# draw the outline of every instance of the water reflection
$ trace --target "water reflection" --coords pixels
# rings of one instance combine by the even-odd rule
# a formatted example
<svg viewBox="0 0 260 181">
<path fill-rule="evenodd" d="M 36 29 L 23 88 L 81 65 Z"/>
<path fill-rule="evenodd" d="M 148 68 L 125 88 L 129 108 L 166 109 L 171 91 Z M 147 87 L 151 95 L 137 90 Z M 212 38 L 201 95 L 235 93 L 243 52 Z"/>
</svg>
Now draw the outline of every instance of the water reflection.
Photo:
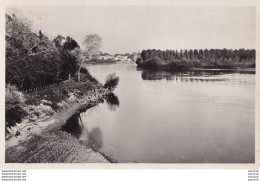
<svg viewBox="0 0 260 181">
<path fill-rule="evenodd" d="M 99 127 L 95 127 L 97 128 L 92 129 L 89 134 L 88 137 L 88 146 L 89 146 L 96 151 L 98 151 L 101 147 L 102 149 L 103 143 L 103 139 L 102 132 Z"/>
<path fill-rule="evenodd" d="M 103 137 L 101 129 L 98 127 L 96 127 L 89 131 L 87 130 L 89 129 L 85 128 L 80 115 L 80 112 L 78 112 L 75 114 L 69 119 L 66 122 L 62 127 L 62 131 L 65 131 L 71 134 L 82 141 L 82 143 L 83 143 L 92 148 L 93 150 L 98 151 L 103 145 Z"/>
<path fill-rule="evenodd" d="M 82 133 L 83 128 L 83 124 L 79 113 L 74 114 L 71 118 L 69 118 L 66 122 L 62 127 L 62 131 L 65 131 L 73 135 L 78 138 L 80 138 L 80 137 Z"/>
<path fill-rule="evenodd" d="M 136 65 L 117 64 L 112 66 L 100 65 L 90 67 L 89 70 L 98 80 L 104 82 L 107 75 L 116 71 L 117 74 L 120 78 L 121 83 L 116 90 L 117 95 L 120 99 L 120 109 L 118 106 L 116 111 L 109 110 L 106 104 L 107 101 L 98 108 L 88 109 L 86 113 L 81 114 L 83 123 L 88 131 L 98 127 L 100 131 L 95 131 L 94 137 L 101 141 L 102 146 L 98 151 L 116 160 L 121 163 L 131 162 L 148 163 L 250 163 L 254 162 L 254 148 L 255 143 L 254 134 L 255 127 L 254 120 L 255 111 L 254 106 L 255 84 L 255 76 L 253 75 L 214 71 L 179 72 L 179 73 L 160 71 L 136 71 Z M 217 78 L 219 82 L 212 82 Z"/>
<path fill-rule="evenodd" d="M 106 100 L 108 107 L 111 111 L 116 111 L 116 110 L 119 105 L 119 101 L 118 96 L 113 93 L 110 93 L 106 98 Z"/>
<path fill-rule="evenodd" d="M 237 72 L 238 71 L 228 71 L 210 70 L 206 71 L 206 70 L 201 71 L 201 70 L 194 71 L 176 72 L 163 71 L 159 70 L 159 71 L 146 70 L 142 70 L 141 69 L 142 73 L 141 75 L 143 80 L 161 80 L 165 79 L 167 81 L 184 82 L 211 82 L 222 81 L 226 81 L 226 79 L 222 78 L 221 78 L 217 75 L 232 74 L 233 74 Z M 253 72 L 242 72 L 245 74 L 250 74 Z"/>
</svg>

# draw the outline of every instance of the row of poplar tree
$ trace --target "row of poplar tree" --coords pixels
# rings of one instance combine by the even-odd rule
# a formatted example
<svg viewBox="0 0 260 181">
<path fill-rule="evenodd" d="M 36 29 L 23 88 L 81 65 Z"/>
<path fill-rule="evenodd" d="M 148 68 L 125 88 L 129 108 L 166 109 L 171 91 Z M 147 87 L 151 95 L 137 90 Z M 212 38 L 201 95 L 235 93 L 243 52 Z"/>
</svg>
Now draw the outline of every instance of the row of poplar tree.
<svg viewBox="0 0 260 181">
<path fill-rule="evenodd" d="M 236 50 L 228 49 L 209 49 L 211 50 L 206 49 L 202 50 L 202 49 L 197 50 L 197 49 L 191 50 L 193 49 L 187 50 L 188 49 L 177 51 L 179 50 L 165 50 L 167 51 L 158 50 L 152 49 L 154 50 L 144 50 L 141 52 L 141 56 L 143 60 L 148 60 L 146 59 L 152 58 L 156 56 L 164 60 L 174 60 L 178 59 L 195 60 L 207 60 L 226 59 L 230 59 L 238 61 L 255 59 L 255 50 L 253 49 L 248 50 L 242 49 L 234 49 Z"/>
</svg>

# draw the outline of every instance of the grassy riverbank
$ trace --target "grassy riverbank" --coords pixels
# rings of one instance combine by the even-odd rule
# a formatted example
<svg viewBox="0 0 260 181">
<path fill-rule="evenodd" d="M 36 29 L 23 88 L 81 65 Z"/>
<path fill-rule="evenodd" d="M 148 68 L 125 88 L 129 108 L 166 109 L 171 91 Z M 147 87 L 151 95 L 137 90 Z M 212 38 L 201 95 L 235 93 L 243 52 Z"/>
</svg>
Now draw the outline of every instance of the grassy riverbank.
<svg viewBox="0 0 260 181">
<path fill-rule="evenodd" d="M 84 143 L 80 142 L 77 138 L 66 132 L 61 130 L 62 125 L 64 125 L 69 118 L 79 110 L 83 109 L 87 109 L 100 103 L 105 96 L 110 93 L 110 92 L 89 75 L 84 75 L 84 82 L 77 82 L 73 80 L 50 88 L 26 93 L 19 93 L 23 100 L 16 102 L 26 114 L 20 117 L 21 122 L 15 122 L 14 120 L 8 121 L 13 123 L 13 125 L 7 124 L 6 141 L 5 140 L 6 152 L 6 163 L 34 163 L 36 162 L 45 163 L 54 162 L 52 163 L 77 162 L 110 162 L 102 155 L 94 151 Z M 15 117 L 8 115 L 9 119 Z"/>
</svg>

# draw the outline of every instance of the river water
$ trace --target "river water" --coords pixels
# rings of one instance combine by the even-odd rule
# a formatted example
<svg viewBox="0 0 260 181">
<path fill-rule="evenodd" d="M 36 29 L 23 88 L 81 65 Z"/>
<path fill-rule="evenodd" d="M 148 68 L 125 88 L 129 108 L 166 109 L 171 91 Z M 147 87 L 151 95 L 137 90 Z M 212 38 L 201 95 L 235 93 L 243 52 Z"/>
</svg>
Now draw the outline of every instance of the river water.
<svg viewBox="0 0 260 181">
<path fill-rule="evenodd" d="M 255 105 L 254 101 L 255 91 L 255 74 L 247 73 L 226 72 L 216 71 L 203 71 L 175 73 L 160 71 L 150 71 L 138 70 L 135 64 L 114 64 L 112 65 L 88 65 L 87 67 L 91 74 L 102 83 L 104 83 L 107 75 L 115 72 L 120 78 L 119 84 L 113 95 L 107 100 L 97 106 L 90 109 L 80 114 L 81 122 L 81 130 L 77 132 L 77 137 L 82 140 L 88 140 L 88 143 L 96 150 L 118 162 L 165 163 L 250 163 L 254 162 L 254 141 L 255 125 L 254 121 Z"/>
</svg>

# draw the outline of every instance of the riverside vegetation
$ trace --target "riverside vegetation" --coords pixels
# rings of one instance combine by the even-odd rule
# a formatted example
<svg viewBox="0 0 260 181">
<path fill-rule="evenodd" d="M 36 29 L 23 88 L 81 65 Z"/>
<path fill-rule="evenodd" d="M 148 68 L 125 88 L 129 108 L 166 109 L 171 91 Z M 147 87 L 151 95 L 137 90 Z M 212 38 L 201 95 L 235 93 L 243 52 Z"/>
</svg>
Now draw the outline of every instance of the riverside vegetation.
<svg viewBox="0 0 260 181">
<path fill-rule="evenodd" d="M 51 41 L 40 29 L 38 33 L 33 32 L 31 28 L 32 22 L 25 18 L 14 14 L 10 15 L 6 14 L 6 33 L 5 42 L 6 46 L 5 113 L 6 155 L 6 162 L 76 162 L 80 160 L 87 162 L 107 162 L 103 157 L 94 153 L 88 148 L 78 142 L 76 144 L 73 137 L 60 130 L 61 125 L 74 114 L 78 110 L 95 106 L 114 90 L 119 82 L 119 78 L 114 74 L 109 75 L 105 85 L 101 85 L 88 71 L 83 65 L 83 62 L 98 53 L 101 46 L 101 38 L 97 35 L 87 35 L 83 42 L 85 49 L 81 50 L 77 42 L 71 37 L 65 37 L 58 35 Z M 48 154 L 42 154 L 39 149 L 45 152 L 49 150 Z M 64 140 L 62 144 L 59 140 Z M 57 145 L 52 149 L 52 145 Z"/>
<path fill-rule="evenodd" d="M 138 58 L 136 62 L 139 67 L 149 69 L 163 69 L 173 71 L 179 71 L 193 69 L 250 69 L 255 68 L 255 49 L 248 50 L 242 49 L 237 50 L 225 49 L 213 49 L 207 50 L 209 49 L 201 50 L 203 49 L 197 50 L 198 49 L 192 50 L 179 50 L 181 51 L 169 50 L 163 51 L 154 49 L 152 50 L 143 50 L 141 53 L 141 58 Z"/>
</svg>

